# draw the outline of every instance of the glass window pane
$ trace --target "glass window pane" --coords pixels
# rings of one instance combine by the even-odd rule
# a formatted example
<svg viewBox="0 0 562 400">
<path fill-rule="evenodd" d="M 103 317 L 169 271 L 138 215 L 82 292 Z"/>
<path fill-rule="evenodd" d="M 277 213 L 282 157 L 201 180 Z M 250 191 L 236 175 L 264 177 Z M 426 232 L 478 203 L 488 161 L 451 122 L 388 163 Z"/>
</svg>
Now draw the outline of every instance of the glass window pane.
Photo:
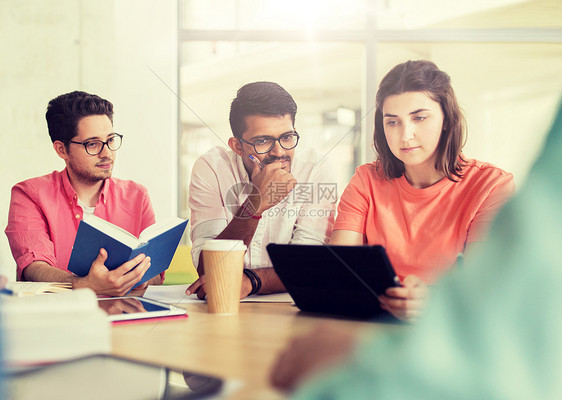
<svg viewBox="0 0 562 400">
<path fill-rule="evenodd" d="M 426 28 L 437 29 L 481 29 L 504 28 L 558 28 L 562 27 L 562 3 L 558 0 L 484 0 L 458 1 L 453 4 L 448 0 L 426 0 L 422 2 L 415 0 L 389 0 L 391 1 L 379 1 L 375 12 L 376 18 L 376 28 L 381 29 L 422 29 Z"/>
<path fill-rule="evenodd" d="M 187 192 L 192 166 L 196 158 L 214 146 L 227 146 L 228 137 L 232 136 L 228 120 L 230 104 L 238 89 L 246 83 L 263 80 L 277 82 L 292 95 L 298 106 L 295 126 L 301 137 L 298 147 L 314 147 L 331 158 L 336 182 L 348 183 L 356 165 L 360 163 L 356 144 L 361 143 L 361 130 L 364 48 L 363 44 L 335 43 L 293 43 L 187 42 L 182 45 L 182 65 L 180 73 L 181 91 L 180 115 L 182 127 L 180 149 L 180 203 L 183 217 L 187 217 Z"/>
<path fill-rule="evenodd" d="M 267 0 L 181 0 L 181 27 L 185 29 L 206 29 L 229 30 L 233 29 L 248 30 L 259 30 L 270 29 L 274 30 L 349 29 L 364 29 L 367 0 Z"/>
<path fill-rule="evenodd" d="M 427 59 L 432 61 L 451 76 L 453 87 L 467 120 L 468 136 L 464 151 L 466 156 L 493 163 L 513 173 L 519 187 L 524 180 L 526 175 L 543 143 L 544 136 L 549 128 L 562 92 L 562 44 L 434 43 L 394 43 L 377 45 L 377 83 L 395 65 L 410 59 Z"/>
<path fill-rule="evenodd" d="M 492 6 L 477 12 L 468 13 L 436 25 L 435 28 L 470 29 L 516 28 L 562 28 L 562 3 L 558 0 L 531 0 L 527 1 L 497 1 L 497 3 L 506 3 L 498 6 Z"/>
</svg>

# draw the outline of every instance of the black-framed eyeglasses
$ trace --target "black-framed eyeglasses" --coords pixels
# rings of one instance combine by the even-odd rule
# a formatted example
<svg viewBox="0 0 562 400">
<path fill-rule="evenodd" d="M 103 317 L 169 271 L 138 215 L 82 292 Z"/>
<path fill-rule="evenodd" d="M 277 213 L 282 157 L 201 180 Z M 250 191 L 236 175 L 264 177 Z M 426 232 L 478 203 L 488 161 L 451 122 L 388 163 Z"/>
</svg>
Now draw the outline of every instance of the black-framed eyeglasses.
<svg viewBox="0 0 562 400">
<path fill-rule="evenodd" d="M 241 138 L 237 138 L 242 142 L 253 146 L 256 153 L 261 154 L 267 153 L 272 150 L 277 141 L 283 149 L 288 150 L 295 148 L 297 145 L 300 137 L 296 130 L 292 132 L 283 134 L 278 138 L 269 137 L 265 137 L 257 139 L 252 142 L 247 141 Z"/>
<path fill-rule="evenodd" d="M 116 151 L 121 147 L 123 135 L 114 132 L 112 136 L 105 141 L 97 139 L 89 140 L 81 142 L 69 140 L 66 142 L 83 145 L 86 151 L 90 155 L 97 155 L 101 153 L 103 149 L 104 145 L 107 145 L 108 149 L 112 151 Z"/>
</svg>

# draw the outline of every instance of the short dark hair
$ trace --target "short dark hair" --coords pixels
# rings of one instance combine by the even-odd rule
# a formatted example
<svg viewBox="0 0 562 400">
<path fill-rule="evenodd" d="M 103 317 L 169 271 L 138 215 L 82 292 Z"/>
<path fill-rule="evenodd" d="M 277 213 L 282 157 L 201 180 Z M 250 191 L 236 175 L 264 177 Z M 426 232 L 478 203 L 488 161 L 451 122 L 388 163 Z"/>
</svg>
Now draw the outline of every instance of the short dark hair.
<svg viewBox="0 0 562 400">
<path fill-rule="evenodd" d="M 276 116 L 281 116 L 290 115 L 294 126 L 297 109 L 297 105 L 291 95 L 277 83 L 261 81 L 247 84 L 243 86 L 238 90 L 236 98 L 232 100 L 229 119 L 232 132 L 235 137 L 241 138 L 243 134 L 247 129 L 245 118 L 253 115 Z"/>
<path fill-rule="evenodd" d="M 438 143 L 435 164 L 435 168 L 445 174 L 447 178 L 454 181 L 458 178 L 462 178 L 462 168 L 466 161 L 462 156 L 461 152 L 466 136 L 466 125 L 464 117 L 450 82 L 450 78 L 448 74 L 442 71 L 432 62 L 423 60 L 405 62 L 394 67 L 382 80 L 376 95 L 376 101 L 374 141 L 380 173 L 387 179 L 397 178 L 404 174 L 404 164 L 391 151 L 385 137 L 382 111 L 384 102 L 387 97 L 408 92 L 424 92 L 433 100 L 440 104 L 444 116 L 443 129 Z"/>
<path fill-rule="evenodd" d="M 112 103 L 98 96 L 81 91 L 74 91 L 69 93 L 63 94 L 51 100 L 48 104 L 46 114 L 48 129 L 52 142 L 59 141 L 66 143 L 77 135 L 77 127 L 81 118 L 93 115 L 106 115 L 113 124 L 113 107 Z"/>
</svg>

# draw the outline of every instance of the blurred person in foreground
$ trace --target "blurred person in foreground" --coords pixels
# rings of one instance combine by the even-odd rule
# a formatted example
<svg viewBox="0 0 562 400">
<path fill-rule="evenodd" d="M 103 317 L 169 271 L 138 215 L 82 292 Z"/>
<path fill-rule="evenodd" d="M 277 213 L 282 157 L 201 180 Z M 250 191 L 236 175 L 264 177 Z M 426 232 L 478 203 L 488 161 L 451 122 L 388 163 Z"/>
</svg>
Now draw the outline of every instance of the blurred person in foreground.
<svg viewBox="0 0 562 400">
<path fill-rule="evenodd" d="M 356 337 L 329 327 L 295 339 L 281 355 L 272 371 L 271 379 L 276 386 L 285 389 L 299 389 L 293 396 L 298 399 L 509 399 L 562 399 L 562 262 L 559 249 L 562 238 L 562 209 L 559 204 L 562 193 L 562 158 L 562 103 L 544 149 L 519 193 L 500 211 L 491 228 L 489 241 L 479 245 L 465 261 L 465 266 L 442 280 L 430 302 L 426 313 L 412 330 L 379 333 L 376 337 Z"/>
</svg>

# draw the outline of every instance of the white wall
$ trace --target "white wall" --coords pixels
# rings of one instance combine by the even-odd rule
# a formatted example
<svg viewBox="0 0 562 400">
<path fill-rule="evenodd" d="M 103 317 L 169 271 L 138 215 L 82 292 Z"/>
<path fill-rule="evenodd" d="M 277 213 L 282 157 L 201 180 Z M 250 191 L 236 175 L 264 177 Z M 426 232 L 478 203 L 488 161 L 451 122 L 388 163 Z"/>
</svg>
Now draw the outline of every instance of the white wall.
<svg viewBox="0 0 562 400">
<path fill-rule="evenodd" d="M 0 5 L 0 45 L 0 91 L 4 100 L 0 110 L 1 132 L 0 161 L 0 228 L 6 227 L 11 187 L 19 181 L 64 168 L 64 163 L 56 156 L 49 139 L 44 115 L 48 101 L 60 94 L 75 90 L 83 90 L 100 95 L 113 102 L 115 110 L 114 124 L 116 131 L 125 134 L 124 144 L 118 155 L 114 176 L 134 180 L 145 185 L 151 196 L 157 219 L 177 214 L 177 134 L 177 98 L 165 85 L 177 90 L 177 1 L 163 0 L 157 2 L 158 12 L 154 12 L 155 0 L 99 0 L 95 2 L 84 0 L 1 0 Z M 15 266 L 3 231 L 0 235 L 0 272 L 15 279 Z"/>
</svg>

